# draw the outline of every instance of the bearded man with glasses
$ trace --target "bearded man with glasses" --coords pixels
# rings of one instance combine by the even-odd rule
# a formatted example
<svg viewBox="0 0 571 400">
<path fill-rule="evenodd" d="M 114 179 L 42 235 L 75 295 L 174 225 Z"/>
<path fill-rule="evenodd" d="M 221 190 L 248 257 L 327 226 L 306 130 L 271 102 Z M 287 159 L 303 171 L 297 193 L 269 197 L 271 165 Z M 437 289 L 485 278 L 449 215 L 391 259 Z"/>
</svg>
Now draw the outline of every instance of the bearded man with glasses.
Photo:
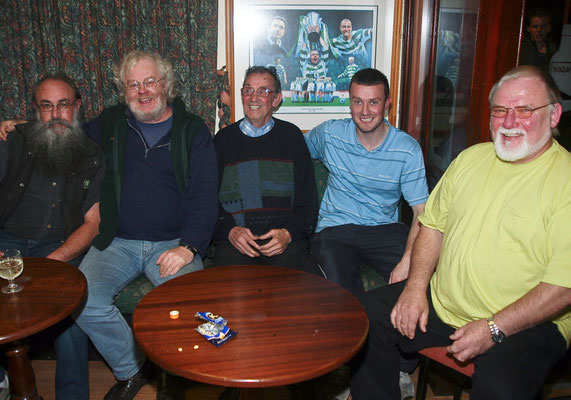
<svg viewBox="0 0 571 400">
<path fill-rule="evenodd" d="M 550 76 L 536 67 L 522 66 L 507 72 L 492 88 L 489 98 L 491 113 L 490 123 L 492 143 L 481 143 L 462 152 L 451 164 L 431 194 L 419 219 L 421 227 L 413 246 L 408 280 L 369 292 L 361 296 L 370 320 L 369 341 L 354 366 L 351 387 L 354 400 L 398 398 L 399 349 L 409 352 L 432 346 L 446 346 L 448 352 L 460 362 L 472 360 L 475 367 L 470 398 L 474 400 L 534 399 L 539 395 L 550 368 L 566 353 L 571 337 L 571 236 L 568 231 L 571 224 L 571 156 L 554 138 L 562 110 L 559 92 Z"/>
<path fill-rule="evenodd" d="M 301 132 L 295 125 L 272 117 L 273 112 L 281 103 L 282 98 L 280 82 L 275 67 L 252 66 L 246 72 L 241 94 L 245 118 L 221 130 L 214 138 L 217 153 L 220 185 L 219 196 L 220 210 L 213 241 L 215 245 L 214 265 L 256 264 L 280 266 L 307 270 L 311 272 L 317 271 L 309 259 L 308 244 L 309 236 L 315 227 L 318 209 L 316 186 L 313 166 Z"/>
<path fill-rule="evenodd" d="M 103 174 L 103 156 L 98 146 L 87 137 L 80 123 L 80 113 L 81 101 L 74 82 L 65 75 L 46 75 L 35 85 L 33 105 L 36 111 L 36 120 L 18 125 L 5 142 L 0 140 L 0 248 L 17 248 L 24 257 L 44 257 L 69 263 L 78 266 L 93 239 L 97 234 L 100 220 L 99 213 L 99 182 Z M 55 346 L 57 359 L 55 392 L 58 400 L 85 400 L 89 398 L 88 361 L 88 338 L 72 319 L 67 319 L 54 327 L 56 334 Z"/>
</svg>

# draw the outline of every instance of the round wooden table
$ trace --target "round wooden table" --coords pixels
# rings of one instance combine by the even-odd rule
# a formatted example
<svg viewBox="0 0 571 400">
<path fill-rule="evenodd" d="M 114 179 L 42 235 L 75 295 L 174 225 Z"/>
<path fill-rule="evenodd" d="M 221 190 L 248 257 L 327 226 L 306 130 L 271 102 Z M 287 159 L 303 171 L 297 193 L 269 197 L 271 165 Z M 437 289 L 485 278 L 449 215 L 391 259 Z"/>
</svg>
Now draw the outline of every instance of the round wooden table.
<svg viewBox="0 0 571 400">
<path fill-rule="evenodd" d="M 31 335 L 50 327 L 66 317 L 82 303 L 86 292 L 86 280 L 82 273 L 75 267 L 66 263 L 42 258 L 24 258 L 24 270 L 22 274 L 16 281 L 25 287 L 18 293 L 8 294 L 0 293 L 0 341 L 6 353 L 10 375 L 11 400 L 30 399 L 39 399 L 36 388 L 34 373 L 27 353 L 29 348 L 27 338 Z M 0 283 L 4 286 L 8 282 L 3 279 Z"/>
<path fill-rule="evenodd" d="M 353 357 L 363 345 L 368 333 L 368 321 L 365 311 L 354 296 L 338 285 L 317 276 L 288 268 L 257 266 L 231 266 L 206 269 L 181 276 L 156 287 L 141 300 L 133 315 L 133 327 L 137 342 L 152 361 L 170 373 L 189 379 L 214 385 L 247 388 L 259 388 L 292 384 L 321 376 L 341 366 Z M 229 328 L 238 332 L 236 337 L 217 348 L 196 332 L 195 327 L 204 322 L 194 317 L 198 311 L 211 312 L 227 319 Z M 177 309 L 181 316 L 177 319 L 171 319 L 168 313 Z"/>
</svg>

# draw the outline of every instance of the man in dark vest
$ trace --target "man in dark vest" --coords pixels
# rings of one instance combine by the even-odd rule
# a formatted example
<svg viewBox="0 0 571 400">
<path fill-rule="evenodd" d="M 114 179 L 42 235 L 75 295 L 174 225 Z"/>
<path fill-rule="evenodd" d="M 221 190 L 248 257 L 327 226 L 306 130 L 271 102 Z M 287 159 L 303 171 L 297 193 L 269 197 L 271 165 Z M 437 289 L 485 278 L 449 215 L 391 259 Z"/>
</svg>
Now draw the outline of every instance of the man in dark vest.
<svg viewBox="0 0 571 400">
<path fill-rule="evenodd" d="M 147 368 L 143 368 L 144 356 L 136 347 L 131 329 L 113 303 L 113 297 L 132 280 L 144 273 L 155 286 L 180 275 L 202 269 L 202 258 L 211 239 L 217 215 L 217 193 L 218 179 L 215 150 L 209 130 L 201 118 L 187 112 L 181 99 L 175 97 L 175 78 L 172 64 L 158 55 L 139 51 L 131 51 L 112 69 L 122 104 L 104 110 L 87 128 L 88 135 L 101 145 L 107 163 L 100 190 L 100 206 L 101 220 L 99 232 L 80 267 L 88 281 L 88 298 L 85 306 L 76 317 L 77 324 L 86 332 L 112 369 L 118 382 L 109 390 L 104 399 L 132 399 L 149 378 Z"/>
<path fill-rule="evenodd" d="M 78 266 L 83 255 L 98 232 L 99 220 L 99 182 L 103 174 L 102 155 L 98 146 L 86 137 L 79 120 L 80 99 L 74 82 L 65 75 L 48 75 L 40 80 L 34 90 L 34 107 L 37 113 L 37 120 L 18 125 L 6 141 L 0 141 L 0 248 L 16 248 L 26 257 L 45 257 L 70 263 Z M 87 335 L 70 319 L 56 326 L 58 333 L 55 343 L 57 359 L 55 392 L 57 399 L 81 400 L 89 398 Z"/>
</svg>

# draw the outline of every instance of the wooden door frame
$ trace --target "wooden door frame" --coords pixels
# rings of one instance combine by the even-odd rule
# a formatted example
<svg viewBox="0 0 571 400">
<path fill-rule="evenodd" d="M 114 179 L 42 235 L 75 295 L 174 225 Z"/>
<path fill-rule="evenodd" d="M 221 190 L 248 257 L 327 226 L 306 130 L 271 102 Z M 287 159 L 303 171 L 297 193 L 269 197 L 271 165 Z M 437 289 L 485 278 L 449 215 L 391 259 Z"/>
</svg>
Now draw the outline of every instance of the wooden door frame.
<svg viewBox="0 0 571 400">
<path fill-rule="evenodd" d="M 524 18 L 525 0 L 507 0 L 500 2 L 493 0 L 480 0 L 478 11 L 476 42 L 469 108 L 467 139 L 467 146 L 490 140 L 488 98 L 489 92 L 494 83 L 506 72 L 517 65 L 519 48 Z M 419 104 L 418 96 L 423 96 L 423 109 L 421 115 L 421 142 L 426 149 L 428 133 L 430 126 L 430 97 L 435 83 L 432 78 L 435 58 L 438 30 L 438 16 L 440 0 L 420 0 L 432 3 L 432 9 L 426 8 L 431 14 L 432 25 L 431 29 L 432 35 L 428 76 L 423 90 L 420 94 L 413 85 L 424 71 L 415 71 L 413 63 L 415 56 L 412 52 L 419 50 L 412 47 L 412 35 L 421 30 L 420 22 L 427 19 L 414 16 L 414 0 L 405 0 L 405 20 L 404 41 L 402 79 L 402 111 L 399 122 L 402 129 L 408 132 L 408 113 L 413 111 L 406 105 Z"/>
</svg>

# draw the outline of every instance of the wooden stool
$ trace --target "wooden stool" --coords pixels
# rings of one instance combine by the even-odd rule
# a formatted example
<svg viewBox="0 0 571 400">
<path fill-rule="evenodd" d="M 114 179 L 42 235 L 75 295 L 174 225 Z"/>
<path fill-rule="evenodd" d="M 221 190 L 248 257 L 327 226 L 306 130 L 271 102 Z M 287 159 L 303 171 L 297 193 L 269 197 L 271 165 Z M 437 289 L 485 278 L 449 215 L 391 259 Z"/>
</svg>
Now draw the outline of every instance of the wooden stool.
<svg viewBox="0 0 571 400">
<path fill-rule="evenodd" d="M 450 354 L 446 351 L 446 347 L 432 347 L 420 350 L 419 353 L 421 357 L 417 390 L 416 400 L 425 400 L 427 389 L 429 364 L 433 361 L 452 369 L 464 375 L 469 378 L 474 374 L 474 365 L 471 361 L 463 363 L 457 360 Z M 453 400 L 461 400 L 463 386 L 455 384 L 454 395 Z"/>
</svg>

